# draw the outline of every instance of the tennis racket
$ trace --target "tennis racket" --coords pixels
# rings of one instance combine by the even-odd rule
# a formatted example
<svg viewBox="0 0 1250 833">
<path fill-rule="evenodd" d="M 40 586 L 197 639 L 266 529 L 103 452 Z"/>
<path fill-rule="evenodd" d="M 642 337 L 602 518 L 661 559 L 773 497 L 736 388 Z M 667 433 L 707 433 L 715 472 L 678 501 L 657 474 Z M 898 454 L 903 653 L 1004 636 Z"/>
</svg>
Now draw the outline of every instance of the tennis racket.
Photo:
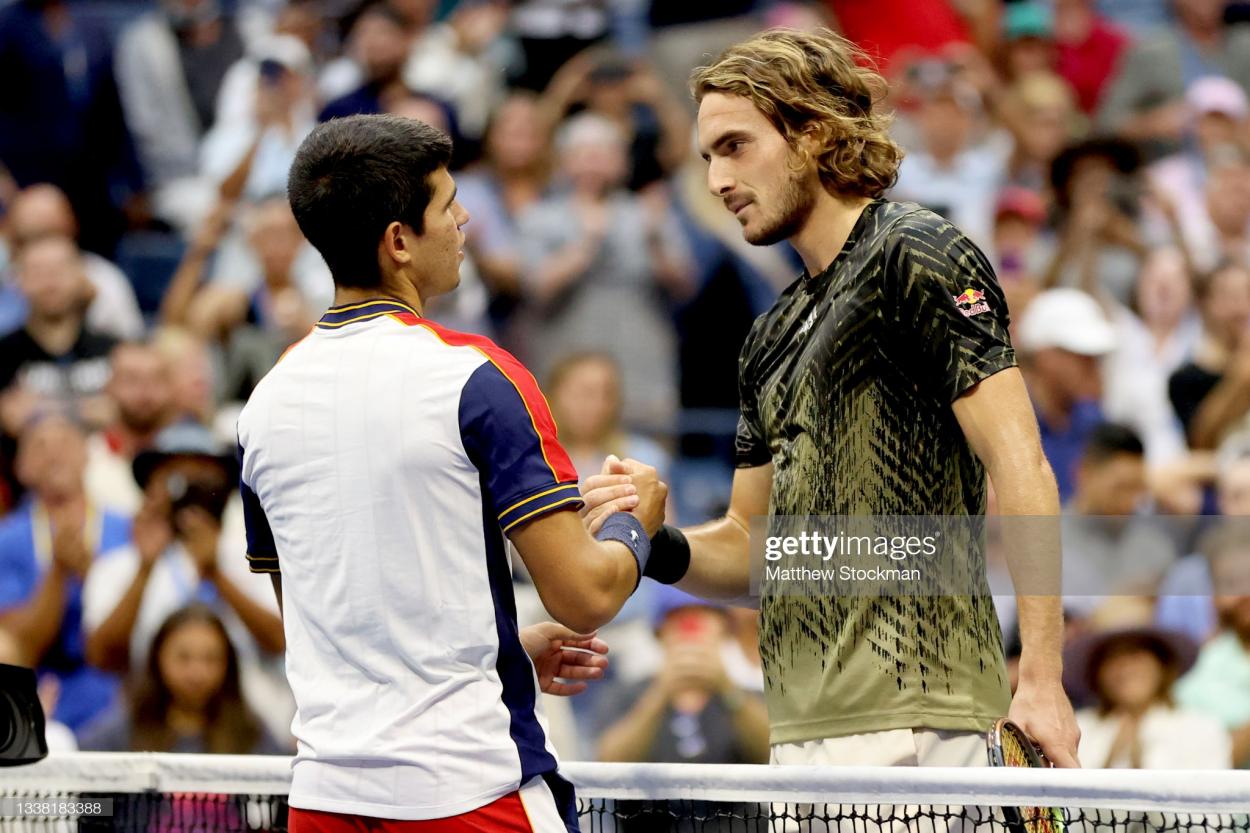
<svg viewBox="0 0 1250 833">
<path fill-rule="evenodd" d="M 987 744 L 990 766 L 1045 768 L 1052 766 L 1035 742 L 1018 726 L 1009 720 L 1004 718 L 996 721 L 987 733 Z M 1066 833 L 1067 825 L 1066 812 L 1061 808 L 1035 807 L 1013 807 L 1003 806 L 1002 811 L 1010 833 Z"/>
</svg>

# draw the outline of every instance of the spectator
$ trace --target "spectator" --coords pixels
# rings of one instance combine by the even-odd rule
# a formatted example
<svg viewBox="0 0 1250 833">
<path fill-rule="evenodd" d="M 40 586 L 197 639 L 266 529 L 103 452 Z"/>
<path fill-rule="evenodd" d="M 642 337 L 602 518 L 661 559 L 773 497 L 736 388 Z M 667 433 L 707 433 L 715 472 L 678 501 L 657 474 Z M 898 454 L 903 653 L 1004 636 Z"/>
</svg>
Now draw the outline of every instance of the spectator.
<svg viewBox="0 0 1250 833">
<path fill-rule="evenodd" d="M 1164 231 L 1182 235 L 1179 241 L 1200 271 L 1213 268 L 1220 258 L 1218 245 L 1213 245 L 1218 236 L 1212 225 L 1207 202 L 1208 187 L 1216 175 L 1214 166 L 1236 160 L 1235 147 L 1240 140 L 1239 133 L 1246 124 L 1250 109 L 1246 93 L 1234 82 L 1224 77 L 1208 76 L 1191 83 L 1185 93 L 1186 108 L 1191 118 L 1187 131 L 1187 142 L 1180 150 L 1151 165 L 1147 172 L 1156 203 L 1155 215 L 1148 218 L 1156 226 L 1163 225 Z"/>
<path fill-rule="evenodd" d="M 521 53 L 520 70 L 509 79 L 512 86 L 535 91 L 546 89 L 560 68 L 576 55 L 607 36 L 611 25 L 610 3 L 605 0 L 521 0 L 513 4 L 509 28 L 517 38 Z"/>
<path fill-rule="evenodd" d="M 127 123 L 134 139 L 151 191 L 153 211 L 158 218 L 181 230 L 195 228 L 211 207 L 215 192 L 210 182 L 198 174 L 201 139 L 214 123 L 218 93 L 227 70 L 244 55 L 244 41 L 233 19 L 223 14 L 219 0 L 161 0 L 160 5 L 131 24 L 120 36 L 117 55 L 117 75 Z"/>
<path fill-rule="evenodd" d="M 1020 80 L 1034 73 L 1053 71 L 1056 65 L 1056 48 L 1054 40 L 1054 15 L 1048 4 L 1034 0 L 1021 0 L 1005 5 L 1003 13 L 1003 62 L 1006 75 L 1010 80 Z"/>
<path fill-rule="evenodd" d="M 1224 525 L 1213 533 L 1202 545 L 1216 590 L 1215 603 L 1221 633 L 1203 646 L 1195 667 L 1178 682 L 1175 692 L 1179 705 L 1216 717 L 1232 735 L 1232 756 L 1234 765 L 1240 767 L 1250 766 L 1250 574 L 1250 541 L 1244 521 Z"/>
<path fill-rule="evenodd" d="M 1121 594 L 1152 595 L 1176 556 L 1175 546 L 1161 525 L 1140 514 L 1150 498 L 1141 439 L 1122 425 L 1106 422 L 1092 430 L 1077 466 L 1074 494 L 1064 507 L 1062 524 L 1064 594 L 1074 597 L 1068 604 L 1095 607 L 1101 602 L 1098 597 Z"/>
<path fill-rule="evenodd" d="M 1095 138 L 1069 146 L 1054 159 L 1051 169 L 1051 180 L 1059 221 L 1057 230 L 1058 244 L 1044 278 L 1044 287 L 1075 286 L 1097 297 L 1107 294 L 1122 304 L 1129 304 L 1132 287 L 1143 259 L 1148 250 L 1137 222 L 1140 211 L 1140 158 L 1134 146 L 1120 140 Z"/>
<path fill-rule="evenodd" d="M 1232 759 L 1231 739 L 1226 729 L 1206 713 L 1177 706 L 1172 697 L 1173 683 L 1195 663 L 1196 647 L 1184 636 L 1146 626 L 1118 628 L 1088 635 L 1068 645 L 1064 666 L 1074 668 L 1095 697 L 1095 705 L 1077 712 L 1081 733 L 1079 752 L 1083 766 L 1097 768 L 1172 769 L 1229 769 Z"/>
<path fill-rule="evenodd" d="M 19 288 L 30 306 L 24 327 L 0 339 L 0 414 L 4 430 L 12 437 L 40 404 L 55 401 L 71 404 L 91 426 L 101 426 L 111 421 L 113 408 L 103 392 L 109 376 L 108 355 L 115 342 L 109 337 L 94 332 L 85 325 L 85 312 L 92 294 L 79 250 L 72 240 L 64 237 L 43 237 L 23 246 L 16 263 Z"/>
<path fill-rule="evenodd" d="M 1201 336 L 1201 323 L 1194 304 L 1191 275 L 1183 254 L 1173 246 L 1153 249 L 1147 257 L 1135 287 L 1131 306 L 1122 305 L 1109 298 L 1104 298 L 1104 305 L 1116 330 L 1116 347 L 1103 365 L 1107 382 L 1103 405 L 1108 418 L 1136 427 L 1145 443 L 1147 460 L 1152 466 L 1175 461 L 1187 451 L 1183 431 L 1168 398 L 1168 378 L 1192 356 Z"/>
<path fill-rule="evenodd" d="M 1014 144 L 1007 162 L 1005 180 L 1008 184 L 1033 191 L 1040 196 L 1048 192 L 1050 171 L 1054 161 L 1066 146 L 1081 133 L 1083 124 L 1071 89 L 1063 79 L 1051 72 L 1034 72 L 1016 81 L 998 99 L 996 113 L 1012 134 Z"/>
<path fill-rule="evenodd" d="M 94 295 L 87 309 L 86 324 L 91 330 L 119 339 L 133 339 L 143 334 L 144 322 L 130 281 L 117 266 L 95 252 L 82 252 L 82 265 Z M 7 240 L 9 253 L 17 253 L 25 243 L 46 236 L 58 236 L 76 240 L 79 235 L 79 226 L 71 205 L 64 192 L 56 186 L 44 183 L 30 186 L 19 193 L 10 207 L 7 225 Z M 18 327 L 27 310 L 24 300 L 17 292 Z"/>
<path fill-rule="evenodd" d="M 892 198 L 913 201 L 944 216 L 970 237 L 984 245 L 990 242 L 995 196 L 1003 175 L 1003 158 L 990 147 L 974 143 L 978 122 L 982 115 L 982 104 L 977 90 L 969 84 L 952 76 L 950 66 L 940 62 L 926 62 L 920 65 L 920 76 L 913 86 L 923 96 L 916 119 L 921 135 L 921 148 L 908 154 L 902 162 Z"/>
<path fill-rule="evenodd" d="M 659 587 L 654 623 L 665 656 L 656 676 L 619 692 L 616 702 L 604 703 L 604 714 L 613 717 L 600 736 L 597 759 L 611 762 L 696 763 L 762 763 L 768 760 L 768 735 L 766 711 L 762 700 L 732 683 L 721 654 L 730 638 L 728 613 L 670 586 Z"/>
<path fill-rule="evenodd" d="M 1197 265 L 1211 267 L 1225 259 L 1250 267 L 1250 156 L 1239 149 L 1229 146 L 1219 153 L 1211 162 L 1205 197 L 1205 212 L 1199 212 L 1190 236 L 1186 241 Z"/>
<path fill-rule="evenodd" d="M 1096 0 L 1056 0 L 1054 10 L 1054 34 L 1056 50 L 1056 71 L 1069 83 L 1076 94 L 1081 111 L 1091 115 L 1095 113 L 1111 78 L 1130 42 L 1128 35 L 1099 15 Z"/>
<path fill-rule="evenodd" d="M 83 593 L 83 621 L 88 632 L 87 651 L 92 663 L 104 668 L 142 667 L 154 633 L 172 611 L 195 600 L 207 602 L 222 615 L 237 645 L 246 646 L 249 659 L 257 656 L 257 649 L 276 654 L 284 649 L 283 632 L 272 589 L 264 577 L 250 574 L 235 537 L 222 534 L 222 518 L 238 479 L 236 456 L 223 452 L 204 428 L 185 421 L 161 431 L 152 448 L 137 455 L 134 465 L 136 479 L 144 491 L 144 503 L 134 521 L 132 543 L 107 554 L 89 573 Z"/>
<path fill-rule="evenodd" d="M 1046 217 L 1045 204 L 1039 195 L 1025 188 L 1009 186 L 999 194 L 994 214 L 992 257 L 995 271 L 1011 310 L 1024 310 L 1038 290 L 1045 256 L 1042 233 Z"/>
<path fill-rule="evenodd" d="M 580 352 L 563 357 L 553 367 L 545 387 L 559 430 L 559 438 L 579 473 L 584 477 L 598 472 L 608 454 L 638 460 L 664 473 L 670 469 L 671 462 L 667 453 L 649 438 L 625 431 L 620 424 L 622 404 L 622 381 L 620 367 L 611 355 L 595 352 Z"/>
<path fill-rule="evenodd" d="M 503 82 L 510 51 L 503 38 L 509 10 L 505 0 L 477 0 L 455 5 L 445 21 L 425 27 L 416 38 L 403 72 L 404 80 L 409 88 L 444 100 L 454 108 L 456 125 L 462 134 L 473 140 L 480 139 L 491 115 L 506 94 Z"/>
<path fill-rule="evenodd" d="M 1250 409 L 1250 336 L 1246 333 L 1250 318 L 1250 268 L 1233 263 L 1227 263 L 1196 283 L 1195 291 L 1203 324 L 1203 333 L 1192 358 L 1173 373 L 1169 380 L 1169 397 L 1191 445 L 1193 449 L 1214 449 L 1226 435 L 1241 423 Z"/>
<path fill-rule="evenodd" d="M 254 202 L 285 191 L 287 174 L 299 144 L 316 124 L 317 109 L 311 56 L 303 42 L 291 35 L 269 37 L 254 50 L 254 56 L 242 59 L 231 70 L 221 95 L 215 124 L 204 138 L 201 155 L 201 170 L 211 180 L 238 194 L 247 202 Z"/>
<path fill-rule="evenodd" d="M 208 606 L 193 604 L 173 612 L 161 622 L 147 651 L 146 671 L 128 708 L 119 708 L 95 726 L 84 739 L 83 749 L 98 751 L 138 751 L 229 754 L 284 754 L 286 750 L 268 734 L 246 703 L 241 686 L 239 657 L 221 620 Z"/>
<path fill-rule="evenodd" d="M 1102 129 L 1146 145 L 1152 158 L 1174 151 L 1182 138 L 1189 117 L 1183 100 L 1184 92 L 1189 85 L 1206 75 L 1223 75 L 1238 83 L 1245 90 L 1250 90 L 1250 31 L 1242 27 L 1226 28 L 1223 19 L 1224 2 L 1209 0 L 1171 0 L 1177 25 L 1160 28 L 1128 49 L 1105 93 L 1097 116 Z"/>
<path fill-rule="evenodd" d="M 352 29 L 349 42 L 349 52 L 363 73 L 363 80 L 356 88 L 331 100 L 322 110 L 318 117 L 320 121 L 356 114 L 371 114 L 385 112 L 393 101 L 411 94 L 402 79 L 402 72 L 410 50 L 411 41 L 404 17 L 386 3 L 377 3 L 366 8 L 357 19 Z"/>
<path fill-rule="evenodd" d="M 1169 572 L 1160 588 L 1155 620 L 1162 627 L 1185 634 L 1202 644 L 1217 634 L 1218 623 L 1213 599 L 1215 592 L 1208 556 L 1200 551 L 1181 558 Z M 1229 520 L 1223 522 L 1247 531 L 1243 518 L 1250 517 L 1250 448 L 1246 448 L 1243 441 L 1241 448 L 1231 448 L 1227 454 L 1221 451 L 1216 488 L 1217 512 Z"/>
<path fill-rule="evenodd" d="M 520 294 L 520 249 L 517 233 L 517 218 L 546 195 L 550 178 L 549 125 L 537 98 L 531 93 L 513 92 L 494 113 L 484 133 L 482 162 L 479 166 L 457 177 L 458 199 L 473 219 L 464 229 L 467 253 L 471 254 L 491 295 L 491 314 L 493 322 L 509 343 L 507 327 Z"/>
<path fill-rule="evenodd" d="M 622 189 L 626 170 L 625 143 L 615 125 L 591 113 L 571 118 L 557 139 L 562 171 L 570 187 L 565 193 L 543 200 L 528 211 L 519 224 L 523 267 L 522 279 L 534 326 L 528 338 L 530 364 L 546 376 L 557 358 L 580 349 L 601 349 L 614 356 L 624 370 L 626 424 L 666 426 L 676 407 L 676 349 L 674 327 L 666 300 L 677 301 L 690 294 L 684 241 L 666 203 L 643 199 Z"/>
<path fill-rule="evenodd" d="M 82 617 L 83 578 L 100 554 L 125 543 L 129 536 L 128 517 L 101 507 L 85 494 L 86 439 L 82 428 L 68 417 L 55 411 L 34 416 L 21 433 L 16 464 L 18 477 L 28 491 L 27 499 L 0 523 L 0 628 L 10 632 L 23 648 L 27 660 L 44 676 L 54 679 L 59 692 L 55 711 L 49 715 L 77 732 L 111 705 L 119 687 L 116 677 L 87 665 Z"/>
<path fill-rule="evenodd" d="M 627 61 L 623 56 L 610 52 L 579 54 L 561 68 L 543 94 L 543 104 L 552 123 L 560 122 L 574 106 L 581 105 L 588 111 L 613 122 L 628 142 L 629 150 L 628 188 L 639 190 L 676 171 L 690 152 L 691 124 L 687 109 L 673 97 L 651 67 L 644 63 Z"/>
<path fill-rule="evenodd" d="M 1021 366 L 1038 419 L 1043 448 L 1057 480 L 1061 500 L 1067 502 L 1074 493 L 1077 464 L 1092 433 L 1104 420 L 1099 404 L 1102 383 L 1098 360 L 1115 348 L 1115 333 L 1096 301 L 1086 293 L 1071 289 L 1052 289 L 1038 295 L 1025 310 L 1017 329 L 1016 345 L 1021 354 Z"/>
<path fill-rule="evenodd" d="M 7 81 L 0 93 L 0 162 L 22 188 L 48 182 L 65 189 L 83 226 L 83 245 L 97 252 L 111 253 L 126 225 L 123 208 L 138 214 L 143 181 L 124 120 L 113 70 L 113 52 L 107 33 L 82 23 L 74 5 L 60 0 L 20 0 L 0 8 L 0 66 Z"/>
<path fill-rule="evenodd" d="M 141 508 L 143 495 L 133 475 L 133 460 L 140 452 L 150 447 L 159 432 L 174 419 L 174 389 L 168 361 L 150 342 L 126 342 L 115 347 L 110 356 L 111 373 L 106 392 L 115 405 L 116 421 L 91 436 L 87 446 L 86 488 L 89 498 L 98 504 L 132 516 Z"/>
<path fill-rule="evenodd" d="M 161 327 L 154 332 L 152 342 L 168 364 L 173 382 L 174 398 L 174 420 L 192 420 L 203 425 L 214 425 L 219 393 L 218 371 L 208 346 L 201 338 L 185 329 L 177 327 Z M 224 436 L 234 436 L 234 429 L 232 424 Z"/>
</svg>

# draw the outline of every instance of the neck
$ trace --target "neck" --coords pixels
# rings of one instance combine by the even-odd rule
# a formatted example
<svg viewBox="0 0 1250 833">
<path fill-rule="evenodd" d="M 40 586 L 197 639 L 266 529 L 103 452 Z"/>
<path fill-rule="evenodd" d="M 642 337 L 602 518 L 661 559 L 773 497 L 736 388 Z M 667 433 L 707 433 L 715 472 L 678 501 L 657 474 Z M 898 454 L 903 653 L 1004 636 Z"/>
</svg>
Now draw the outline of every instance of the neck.
<svg viewBox="0 0 1250 833">
<path fill-rule="evenodd" d="M 809 216 L 803 226 L 789 241 L 801 258 L 809 276 L 819 275 L 832 263 L 844 246 L 860 215 L 871 199 L 864 197 L 851 197 L 844 200 L 830 194 L 822 188 Z"/>
<path fill-rule="evenodd" d="M 186 708 L 172 703 L 167 713 L 167 722 L 174 731 L 179 734 L 197 734 L 204 728 L 205 722 L 203 713 L 197 710 Z"/>
<path fill-rule="evenodd" d="M 367 288 L 338 286 L 335 291 L 334 306 L 344 306 L 382 298 L 388 298 L 410 306 L 419 315 L 423 315 L 424 302 L 417 288 L 409 283 L 385 279 L 380 286 Z"/>
<path fill-rule="evenodd" d="M 25 328 L 32 338 L 48 352 L 54 355 L 62 355 L 70 349 L 80 334 L 81 322 L 79 316 L 69 315 L 57 317 L 40 316 L 32 314 L 28 319 Z"/>
<path fill-rule="evenodd" d="M 67 493 L 51 492 L 43 492 L 38 495 L 38 501 L 46 510 L 83 510 L 86 504 L 84 494 L 80 491 Z"/>
</svg>

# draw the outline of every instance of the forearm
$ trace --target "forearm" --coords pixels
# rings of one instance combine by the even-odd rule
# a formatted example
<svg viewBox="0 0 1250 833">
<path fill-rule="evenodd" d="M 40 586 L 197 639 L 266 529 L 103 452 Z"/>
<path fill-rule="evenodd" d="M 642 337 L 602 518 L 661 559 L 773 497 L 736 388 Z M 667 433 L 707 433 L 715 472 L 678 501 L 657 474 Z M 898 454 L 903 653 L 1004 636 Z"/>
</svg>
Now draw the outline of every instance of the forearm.
<svg viewBox="0 0 1250 833">
<path fill-rule="evenodd" d="M 1008 566 L 1015 586 L 1022 649 L 1020 670 L 1022 679 L 1058 681 L 1062 670 L 1063 623 L 1061 593 L 1061 544 L 1059 532 L 1059 502 L 1054 478 L 1049 466 L 1040 453 L 1035 458 L 1026 462 L 1019 461 L 991 474 L 1004 524 Z"/>
<path fill-rule="evenodd" d="M 747 519 L 728 515 L 722 518 L 694 528 L 683 531 L 691 547 L 690 565 L 685 577 L 677 584 L 681 589 L 698 596 L 711 599 L 736 599 L 748 596 L 750 579 L 750 539 Z"/>
<path fill-rule="evenodd" d="M 1191 447 L 1195 449 L 1214 449 L 1230 427 L 1242 418 L 1250 408 L 1250 386 L 1235 376 L 1231 375 L 1221 381 L 1202 402 L 1194 416 L 1188 432 Z"/>
<path fill-rule="evenodd" d="M 66 606 L 65 577 L 63 570 L 54 562 L 40 583 L 34 595 L 26 604 L 0 613 L 0 627 L 12 633 L 24 651 L 26 661 L 33 666 L 38 664 L 55 640 L 60 629 Z"/>
<path fill-rule="evenodd" d="M 1231 731 L 1232 745 L 1232 759 L 1234 767 L 1242 768 L 1250 764 L 1250 723 Z"/>
<path fill-rule="evenodd" d="M 200 286 L 212 250 L 193 241 L 190 247 L 178 267 L 161 303 L 159 313 L 160 320 L 163 325 L 181 326 L 185 323 L 193 301 Z"/>
<path fill-rule="evenodd" d="M 539 269 L 537 284 L 534 291 L 535 299 L 541 304 L 547 304 L 553 301 L 563 290 L 589 269 L 596 247 L 590 240 L 584 239 L 567 245 L 544 261 Z"/>
<path fill-rule="evenodd" d="M 652 686 L 621 719 L 604 731 L 598 744 L 597 759 L 604 762 L 645 762 L 657 736 L 667 707 L 667 699 L 658 686 Z"/>
<path fill-rule="evenodd" d="M 213 575 L 212 581 L 224 600 L 236 613 L 262 650 L 271 653 L 281 653 L 285 648 L 285 636 L 281 617 L 257 603 L 225 575 L 219 572 Z"/>
<path fill-rule="evenodd" d="M 86 645 L 86 657 L 89 663 L 102 669 L 125 671 L 130 662 L 129 651 L 131 635 L 136 621 L 151 570 L 151 566 L 141 566 L 128 589 L 109 616 L 88 637 Z"/>
</svg>

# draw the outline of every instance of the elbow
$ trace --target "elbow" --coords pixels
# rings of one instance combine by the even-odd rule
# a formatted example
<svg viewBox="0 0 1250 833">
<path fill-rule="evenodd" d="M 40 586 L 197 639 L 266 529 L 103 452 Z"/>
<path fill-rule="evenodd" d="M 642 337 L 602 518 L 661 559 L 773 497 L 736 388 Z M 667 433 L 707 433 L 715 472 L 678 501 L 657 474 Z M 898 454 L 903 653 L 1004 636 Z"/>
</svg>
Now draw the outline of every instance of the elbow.
<svg viewBox="0 0 1250 833">
<path fill-rule="evenodd" d="M 566 610 L 550 611 L 553 617 L 561 624 L 580 634 L 592 633 L 612 620 L 619 609 L 619 605 L 612 605 L 607 598 L 596 600 L 589 597 L 585 597 L 575 605 L 569 605 Z"/>
</svg>

